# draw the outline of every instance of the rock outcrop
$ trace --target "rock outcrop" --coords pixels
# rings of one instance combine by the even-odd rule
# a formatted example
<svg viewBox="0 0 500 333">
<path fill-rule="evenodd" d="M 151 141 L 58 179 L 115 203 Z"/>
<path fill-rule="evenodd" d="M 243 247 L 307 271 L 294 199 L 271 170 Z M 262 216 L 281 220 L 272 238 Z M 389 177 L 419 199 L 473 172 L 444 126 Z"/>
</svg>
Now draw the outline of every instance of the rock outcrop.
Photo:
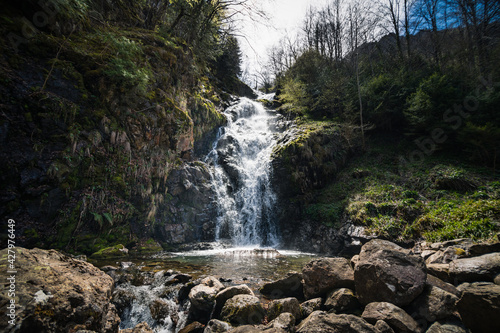
<svg viewBox="0 0 500 333">
<path fill-rule="evenodd" d="M 120 321 L 115 306 L 110 302 L 114 286 L 114 282 L 111 277 L 89 263 L 71 258 L 53 250 L 48 250 L 16 248 L 15 267 L 17 271 L 15 275 L 15 326 L 8 324 L 7 306 L 2 306 L 0 321 L 0 329 L 4 332 L 75 332 L 79 330 L 84 330 L 107 333 L 117 333 Z M 0 252 L 0 265 L 2 273 L 7 272 L 8 262 L 7 248 Z M 11 297 L 9 297 L 5 288 L 0 293 L 0 303 L 5 305 L 9 304 Z"/>
</svg>

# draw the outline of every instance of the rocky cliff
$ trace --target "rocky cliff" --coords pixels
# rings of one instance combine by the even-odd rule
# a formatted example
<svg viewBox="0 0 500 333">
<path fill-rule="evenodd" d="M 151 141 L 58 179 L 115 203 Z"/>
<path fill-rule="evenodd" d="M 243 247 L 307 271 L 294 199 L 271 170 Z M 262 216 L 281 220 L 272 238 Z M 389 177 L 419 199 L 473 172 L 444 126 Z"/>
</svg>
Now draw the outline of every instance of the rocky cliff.
<svg viewBox="0 0 500 333">
<path fill-rule="evenodd" d="M 273 183 L 278 196 L 279 223 L 282 234 L 282 242 L 284 246 L 309 251 L 339 254 L 350 241 L 350 236 L 353 232 L 349 226 L 343 226 L 340 222 L 340 216 L 338 216 L 336 225 L 310 219 L 306 213 L 307 208 L 314 203 L 314 192 L 324 187 L 335 180 L 337 173 L 342 169 L 353 153 L 359 150 L 360 144 L 360 137 L 355 128 L 345 125 L 340 125 L 328 122 L 300 122 L 292 125 L 285 133 L 273 152 Z"/>
<path fill-rule="evenodd" d="M 210 220 L 210 191 L 207 187 L 208 176 L 206 166 L 191 163 L 213 138 L 217 130 L 226 121 L 220 110 L 230 95 L 212 85 L 196 56 L 189 47 L 176 40 L 166 38 L 155 31 L 129 27 L 117 30 L 108 25 L 85 28 L 79 27 L 72 32 L 59 31 L 51 24 L 19 43 L 12 43 L 12 32 L 22 29 L 21 13 L 10 12 L 2 18 L 0 44 L 2 51 L 0 58 L 0 157 L 4 162 L 1 167 L 0 214 L 3 222 L 12 217 L 17 223 L 18 241 L 28 247 L 36 246 L 56 248 L 90 254 L 104 247 L 121 243 L 132 249 L 144 250 L 151 244 L 154 251 L 162 244 L 168 247 L 179 242 L 209 238 L 203 228 Z M 155 242 L 144 243 L 155 235 Z M 188 200 L 189 192 L 194 196 Z"/>
</svg>

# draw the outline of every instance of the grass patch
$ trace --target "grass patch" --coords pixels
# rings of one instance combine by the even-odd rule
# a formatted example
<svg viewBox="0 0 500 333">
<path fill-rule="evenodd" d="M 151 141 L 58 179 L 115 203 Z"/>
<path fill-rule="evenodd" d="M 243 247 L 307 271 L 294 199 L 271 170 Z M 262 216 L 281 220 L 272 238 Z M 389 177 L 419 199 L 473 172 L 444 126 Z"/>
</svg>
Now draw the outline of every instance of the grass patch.
<svg viewBox="0 0 500 333">
<path fill-rule="evenodd" d="M 431 241 L 439 241 L 460 238 L 471 238 L 475 240 L 491 240 L 500 230 L 500 182 L 493 170 L 463 163 L 443 154 L 432 156 L 420 163 L 408 164 L 402 171 L 398 166 L 399 155 L 409 149 L 399 140 L 380 138 L 371 138 L 367 151 L 352 159 L 344 169 L 338 173 L 336 180 L 314 194 L 314 198 L 305 208 L 306 218 L 319 221 L 328 226 L 340 226 L 347 221 L 364 226 L 372 234 L 399 241 L 422 238 Z"/>
</svg>

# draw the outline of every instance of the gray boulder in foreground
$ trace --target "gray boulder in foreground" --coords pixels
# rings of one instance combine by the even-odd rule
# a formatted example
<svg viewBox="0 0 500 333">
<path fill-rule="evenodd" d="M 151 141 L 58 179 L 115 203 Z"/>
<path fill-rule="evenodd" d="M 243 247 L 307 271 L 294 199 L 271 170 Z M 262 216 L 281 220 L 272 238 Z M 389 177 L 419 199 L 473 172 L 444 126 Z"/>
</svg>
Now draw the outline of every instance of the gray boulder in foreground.
<svg viewBox="0 0 500 333">
<path fill-rule="evenodd" d="M 344 258 L 323 258 L 319 259 L 313 260 L 304 266 L 302 272 L 304 283 L 304 294 L 307 299 L 324 296 L 333 289 L 342 288 L 353 288 L 354 284 L 354 273 L 349 260 Z"/>
<path fill-rule="evenodd" d="M 400 306 L 405 306 L 411 303 L 415 298 L 419 296 L 425 287 L 427 276 L 424 262 L 420 256 L 409 255 L 404 249 L 393 243 L 383 240 L 375 239 L 365 244 L 362 248 L 359 260 L 355 267 L 354 275 L 356 292 L 362 304 L 366 304 L 374 302 L 388 302 Z"/>
<path fill-rule="evenodd" d="M 54 250 L 27 249 L 16 247 L 15 269 L 18 271 L 15 275 L 15 320 L 20 332 L 67 332 L 81 330 L 87 330 L 105 333 L 117 333 L 120 321 L 115 306 L 111 303 L 114 281 L 110 276 L 89 263 L 66 256 Z M 7 285 L 0 292 L 0 303 L 2 307 L 0 322 L 0 331 L 7 332 L 14 327 L 9 324 L 9 311 L 8 307 L 11 298 L 8 297 L 9 286 L 7 278 L 2 275 L 3 279 L 2 283 Z M 0 250 L 0 265 L 4 273 L 9 269 L 8 249 Z"/>
</svg>

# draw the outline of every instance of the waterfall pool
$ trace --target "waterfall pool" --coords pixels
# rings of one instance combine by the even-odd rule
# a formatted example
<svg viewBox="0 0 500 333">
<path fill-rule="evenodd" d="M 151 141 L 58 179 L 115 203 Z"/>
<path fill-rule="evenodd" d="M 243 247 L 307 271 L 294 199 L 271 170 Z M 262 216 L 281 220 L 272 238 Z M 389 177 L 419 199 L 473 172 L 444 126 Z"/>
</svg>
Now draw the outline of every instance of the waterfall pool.
<svg viewBox="0 0 500 333">
<path fill-rule="evenodd" d="M 300 272 L 305 264 L 315 257 L 315 255 L 301 252 L 254 247 L 237 247 L 233 248 L 219 248 L 208 250 L 181 252 L 162 252 L 148 256 L 110 260 L 90 261 L 109 273 L 112 265 L 111 275 L 115 274 L 116 289 L 113 298 L 113 302 L 117 307 L 121 320 L 120 329 L 132 328 L 145 321 L 157 333 L 174 333 L 183 328 L 188 321 L 190 310 L 190 301 L 179 299 L 180 291 L 185 283 L 171 284 L 174 277 L 179 274 L 187 274 L 192 277 L 191 281 L 207 276 L 212 276 L 218 279 L 227 287 L 235 285 L 246 284 L 260 298 L 262 303 L 268 302 L 264 296 L 259 293 L 259 288 L 264 284 L 285 277 L 287 273 L 294 271 Z M 117 275 L 113 272 L 119 271 L 122 266 L 122 272 Z"/>
</svg>

